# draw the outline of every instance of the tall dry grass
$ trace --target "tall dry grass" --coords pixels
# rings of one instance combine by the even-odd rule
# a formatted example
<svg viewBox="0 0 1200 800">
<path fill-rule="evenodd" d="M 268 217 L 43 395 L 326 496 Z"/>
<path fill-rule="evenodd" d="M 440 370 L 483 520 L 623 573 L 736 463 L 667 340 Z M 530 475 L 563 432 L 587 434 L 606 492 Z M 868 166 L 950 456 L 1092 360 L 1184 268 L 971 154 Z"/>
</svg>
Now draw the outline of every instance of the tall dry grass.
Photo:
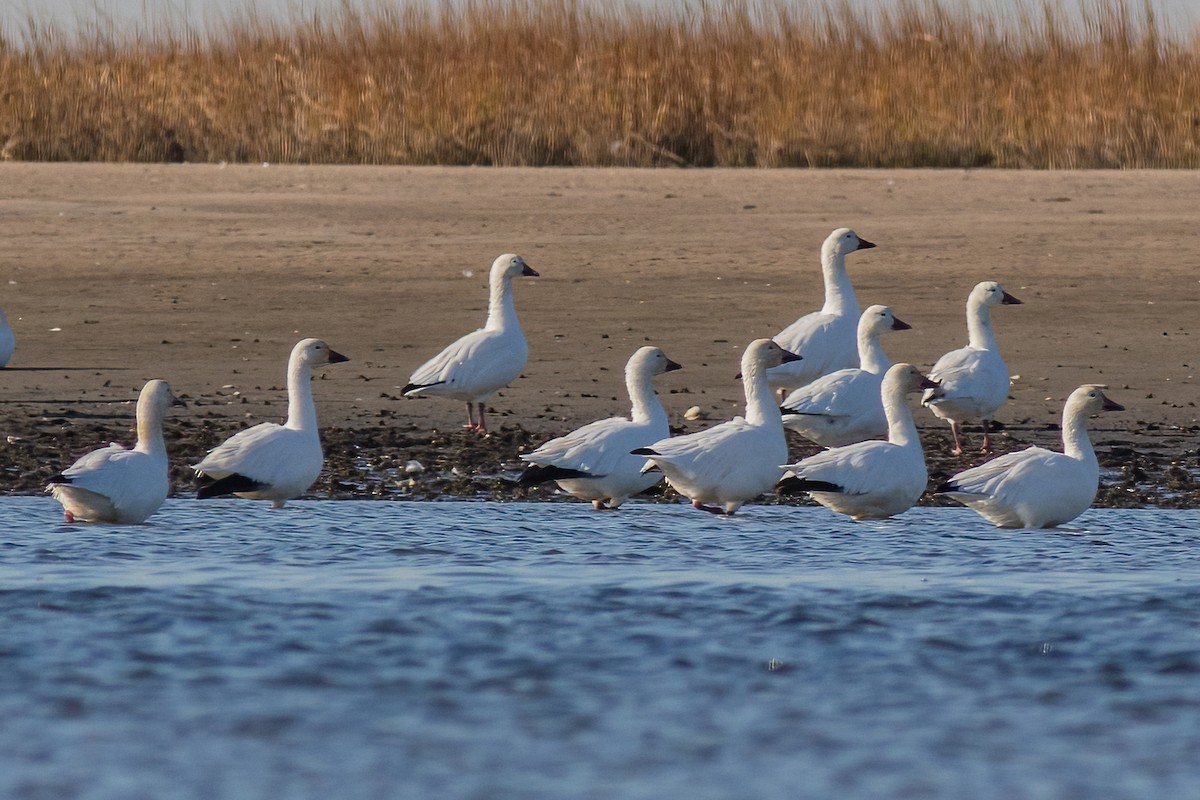
<svg viewBox="0 0 1200 800">
<path fill-rule="evenodd" d="M 804 166 L 1194 167 L 1200 165 L 1200 43 L 1164 36 L 1149 8 L 1102 0 L 1078 15 L 1055 4 L 1025 6 L 1014 20 L 966 13 L 956 4 L 917 0 L 864 18 L 846 6 L 746 0 L 673 11 L 628 8 L 609 12 L 573 0 L 470 0 L 440 5 L 384 5 L 279 23 L 244 17 L 215 30 L 165 26 L 128 35 L 97 28 L 69 35 L 29 19 L 22 31 L 0 35 L 0 143 L 7 158 L 40 160 L 323 162 L 388 164 Z"/>
</svg>

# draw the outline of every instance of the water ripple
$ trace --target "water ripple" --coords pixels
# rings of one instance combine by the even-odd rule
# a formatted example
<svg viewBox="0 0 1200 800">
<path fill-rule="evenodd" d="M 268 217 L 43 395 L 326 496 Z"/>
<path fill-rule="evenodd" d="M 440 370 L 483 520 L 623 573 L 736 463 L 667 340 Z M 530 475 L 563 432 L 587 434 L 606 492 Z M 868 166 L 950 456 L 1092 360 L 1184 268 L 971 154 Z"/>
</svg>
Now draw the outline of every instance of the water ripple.
<svg viewBox="0 0 1200 800">
<path fill-rule="evenodd" d="M 918 509 L 898 520 L 856 525 L 815 508 L 750 508 L 741 519 L 719 520 L 683 507 L 632 505 L 610 515 L 564 504 L 301 502 L 277 512 L 255 503 L 170 501 L 149 525 L 128 528 L 63 526 L 48 498 L 4 498 L 0 508 L 0 797 L 172 798 L 581 797 L 1079 797 L 1188 796 L 1200 793 L 1197 677 L 1200 673 L 1200 512 L 1093 511 L 1062 531 L 997 531 L 962 509 Z"/>
</svg>

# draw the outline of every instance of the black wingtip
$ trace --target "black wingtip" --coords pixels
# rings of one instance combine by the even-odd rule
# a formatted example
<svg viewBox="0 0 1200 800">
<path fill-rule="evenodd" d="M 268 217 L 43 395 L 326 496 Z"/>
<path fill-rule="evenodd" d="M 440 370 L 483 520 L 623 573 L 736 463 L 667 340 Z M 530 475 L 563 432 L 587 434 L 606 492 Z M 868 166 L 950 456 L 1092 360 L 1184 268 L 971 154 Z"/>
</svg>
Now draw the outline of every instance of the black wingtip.
<svg viewBox="0 0 1200 800">
<path fill-rule="evenodd" d="M 71 479 L 63 474 L 59 473 L 49 478 L 47 482 L 51 484 L 71 484 Z"/>
<path fill-rule="evenodd" d="M 794 495 L 817 491 L 840 493 L 844 491 L 843 487 L 826 481 L 812 480 L 796 476 L 788 476 L 778 482 L 776 488 L 778 493 L 784 495 Z"/>
<path fill-rule="evenodd" d="M 561 480 L 597 477 L 585 472 L 577 470 L 548 465 L 532 464 L 525 469 L 517 480 L 517 485 L 526 488 L 552 481 Z"/>
<path fill-rule="evenodd" d="M 416 391 L 445 383 L 445 381 L 437 381 L 432 383 L 422 384 L 408 383 L 402 390 L 402 395 L 407 395 L 411 392 Z"/>
<path fill-rule="evenodd" d="M 634 455 L 650 456 L 661 455 L 655 451 L 651 448 L 647 447 L 644 447 L 629 451 Z"/>
<path fill-rule="evenodd" d="M 208 476 L 197 476 L 198 487 L 196 495 L 197 499 L 204 499 L 261 490 L 269 485 L 235 473 L 220 479 L 213 480 Z"/>
</svg>

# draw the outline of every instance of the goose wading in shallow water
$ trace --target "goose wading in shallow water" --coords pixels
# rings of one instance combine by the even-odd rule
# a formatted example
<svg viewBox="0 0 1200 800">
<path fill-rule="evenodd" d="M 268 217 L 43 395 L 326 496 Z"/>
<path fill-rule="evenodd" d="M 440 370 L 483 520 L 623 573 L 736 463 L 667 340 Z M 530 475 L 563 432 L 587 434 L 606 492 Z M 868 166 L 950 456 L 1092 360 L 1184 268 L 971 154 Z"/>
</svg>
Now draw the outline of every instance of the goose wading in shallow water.
<svg viewBox="0 0 1200 800">
<path fill-rule="evenodd" d="M 630 497 L 650 488 L 662 479 L 660 473 L 642 474 L 645 458 L 633 455 L 631 451 L 668 437 L 670 433 L 667 414 L 654 389 L 653 378 L 658 375 L 680 369 L 680 365 L 669 359 L 660 348 L 646 346 L 636 351 L 626 364 L 625 379 L 632 406 L 629 418 L 615 417 L 592 422 L 562 437 L 549 441 L 531 453 L 519 457 L 530 463 L 518 480 L 519 485 L 527 487 L 553 480 L 565 491 L 578 498 L 591 501 L 597 510 L 615 509 Z"/>
<path fill-rule="evenodd" d="M 818 444 L 828 447 L 841 446 L 885 435 L 888 427 L 881 396 L 882 376 L 892 364 L 884 352 L 879 340 L 880 336 L 891 331 L 910 330 L 911 326 L 895 317 L 891 309 L 881 305 L 873 305 L 866 309 L 859 320 L 857 336 L 860 366 L 830 373 L 791 393 L 781 405 L 784 425 Z"/>
<path fill-rule="evenodd" d="M 295 344 L 289 359 L 287 376 L 288 398 L 288 416 L 285 424 L 263 423 L 237 433 L 209 452 L 201 462 L 195 465 L 198 484 L 197 499 L 230 495 L 251 499 L 271 500 L 275 508 L 282 508 L 287 500 L 298 497 L 316 481 L 324 464 L 311 385 L 313 367 L 348 361 L 347 357 L 332 350 L 324 341 L 310 337 Z"/>
<path fill-rule="evenodd" d="M 0 308 L 0 368 L 6 367 L 12 356 L 15 348 L 15 336 L 4 311 Z"/>
<path fill-rule="evenodd" d="M 825 300 L 821 311 L 804 315 L 773 338 L 784 349 L 802 356 L 803 360 L 783 364 L 768 371 L 768 379 L 772 389 L 785 390 L 805 386 L 820 377 L 836 370 L 853 367 L 857 364 L 856 330 L 860 314 L 857 300 L 847 272 L 845 258 L 851 252 L 876 247 L 873 243 L 859 237 L 850 228 L 840 228 L 833 231 L 824 241 L 821 251 L 821 261 Z"/>
<path fill-rule="evenodd" d="M 1020 300 L 1009 294 L 995 281 L 985 281 L 976 285 L 969 295 L 967 305 L 968 346 L 943 354 L 929 372 L 929 378 L 940 385 L 936 392 L 927 392 L 921 402 L 937 416 L 949 421 L 954 442 L 953 454 L 962 455 L 961 426 L 964 422 L 981 420 L 983 431 L 981 453 L 990 452 L 989 422 L 1008 396 L 1010 381 L 1008 370 L 999 353 L 991 323 L 990 308 L 999 305 L 1022 304 Z"/>
<path fill-rule="evenodd" d="M 433 396 L 446 397 L 467 402 L 468 429 L 482 433 L 487 433 L 486 400 L 518 377 L 526 362 L 528 353 L 526 341 L 518 321 L 512 294 L 512 278 L 522 276 L 539 276 L 518 254 L 504 254 L 494 260 L 489 277 L 490 294 L 486 326 L 458 339 L 415 371 L 402 391 L 405 396 Z"/>
<path fill-rule="evenodd" d="M 175 397 L 164 380 L 150 380 L 142 389 L 136 407 L 137 442 L 132 450 L 115 443 L 84 455 L 62 473 L 51 478 L 47 491 L 64 507 L 65 522 L 97 522 L 121 524 L 140 524 L 159 509 L 169 492 L 168 461 L 162 430 L 163 417 L 170 406 L 185 406 L 184 402 Z"/>
<path fill-rule="evenodd" d="M 885 518 L 899 514 L 914 506 L 927 486 L 928 476 L 920 441 L 906 398 L 907 394 L 926 389 L 936 391 L 936 385 L 910 364 L 898 363 L 889 368 L 882 381 L 881 394 L 888 425 L 888 439 L 884 441 L 865 441 L 824 451 L 786 467 L 794 474 L 780 482 L 780 490 L 787 494 L 806 492 L 821 505 L 857 520 Z"/>
<path fill-rule="evenodd" d="M 746 401 L 746 415 L 698 432 L 662 440 L 632 452 L 647 458 L 643 472 L 660 471 L 675 490 L 689 499 L 695 508 L 717 514 L 732 515 L 747 501 L 771 489 L 783 474 L 779 465 L 787 456 L 787 446 L 780 412 L 766 378 L 766 369 L 799 358 L 770 339 L 758 339 L 749 345 L 741 360 L 741 373 Z"/>
<path fill-rule="evenodd" d="M 1060 453 L 1039 447 L 1006 454 L 956 475 L 937 490 L 967 506 L 998 527 L 1007 528 L 1043 528 L 1057 526 L 1076 518 L 1091 506 L 1099 485 L 1099 465 L 1087 432 L 1087 420 L 1090 415 L 1105 411 L 1123 411 L 1124 407 L 1106 397 L 1100 385 L 1084 385 L 1075 390 L 1065 402 L 1062 425 L 1064 452 Z"/>
</svg>

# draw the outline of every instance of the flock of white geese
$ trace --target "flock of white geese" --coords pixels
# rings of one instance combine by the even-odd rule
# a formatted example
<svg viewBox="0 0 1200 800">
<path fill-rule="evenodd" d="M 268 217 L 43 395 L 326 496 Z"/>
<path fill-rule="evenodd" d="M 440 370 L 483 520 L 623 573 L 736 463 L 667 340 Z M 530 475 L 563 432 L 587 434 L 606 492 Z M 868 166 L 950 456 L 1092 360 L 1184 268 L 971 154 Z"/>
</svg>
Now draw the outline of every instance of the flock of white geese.
<svg viewBox="0 0 1200 800">
<path fill-rule="evenodd" d="M 771 338 L 752 341 L 740 360 L 746 414 L 702 431 L 671 437 L 666 413 L 652 385 L 655 376 L 681 368 L 656 347 L 642 347 L 627 361 L 625 379 L 632 406 L 630 416 L 593 421 L 520 457 L 529 463 L 517 482 L 524 487 L 549 482 L 600 509 L 612 509 L 664 479 L 699 510 L 730 516 L 747 502 L 779 485 L 782 492 L 805 493 L 827 508 L 857 520 L 893 517 L 915 506 L 929 482 L 924 456 L 907 397 L 920 392 L 922 405 L 950 424 L 956 454 L 962 452 L 962 424 L 980 421 L 983 431 L 981 452 L 990 452 L 989 423 L 1008 396 L 1010 379 L 991 324 L 992 308 L 1020 302 L 992 280 L 976 284 L 967 297 L 968 345 L 943 355 L 926 376 L 911 364 L 889 362 L 879 337 L 908 327 L 888 307 L 874 304 L 861 313 L 845 266 L 848 254 L 875 246 L 845 227 L 831 232 L 821 251 L 826 304 Z M 1004 455 L 955 475 L 938 489 L 1001 527 L 1051 527 L 1073 520 L 1091 505 L 1098 487 L 1099 467 L 1085 428 L 1090 414 L 1123 408 L 1105 396 L 1100 385 L 1083 385 L 1070 394 L 1063 411 L 1063 452 L 1034 447 Z M 315 483 L 324 464 L 311 385 L 312 368 L 348 360 L 317 338 L 296 343 L 288 362 L 288 418 L 283 424 L 263 423 L 238 432 L 194 464 L 200 498 L 230 495 L 271 501 L 279 508 Z M 157 511 L 169 493 L 168 462 L 162 429 L 164 414 L 179 401 L 164 381 L 152 380 L 142 389 L 137 406 L 137 442 L 131 450 L 115 443 L 89 453 L 50 480 L 48 490 L 63 506 L 66 521 L 140 524 Z M 487 400 L 520 375 L 529 354 L 513 300 L 513 278 L 538 275 L 518 254 L 502 254 L 492 263 L 487 324 L 457 340 L 414 371 L 403 394 L 453 398 L 466 403 L 469 428 L 487 432 Z M 788 463 L 785 427 L 828 449 L 794 463 Z M 12 356 L 12 332 L 0 311 L 0 367 Z"/>
</svg>

